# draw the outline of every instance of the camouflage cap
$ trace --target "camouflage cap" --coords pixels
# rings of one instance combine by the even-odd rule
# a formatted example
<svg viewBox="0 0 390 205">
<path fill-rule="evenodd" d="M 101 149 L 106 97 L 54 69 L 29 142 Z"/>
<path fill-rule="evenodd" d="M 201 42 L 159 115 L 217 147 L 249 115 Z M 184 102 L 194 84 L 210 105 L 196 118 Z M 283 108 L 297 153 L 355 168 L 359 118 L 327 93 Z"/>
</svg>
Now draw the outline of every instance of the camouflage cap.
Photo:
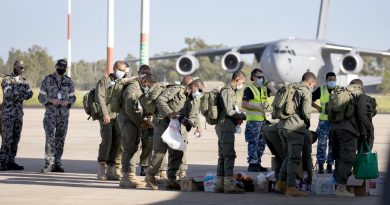
<svg viewBox="0 0 390 205">
<path fill-rule="evenodd" d="M 24 67 L 24 62 L 21 60 L 16 60 L 14 63 L 14 67 Z"/>
<path fill-rule="evenodd" d="M 67 66 L 67 61 L 63 59 L 61 59 L 57 61 L 56 66 L 63 68 L 66 68 Z"/>
</svg>

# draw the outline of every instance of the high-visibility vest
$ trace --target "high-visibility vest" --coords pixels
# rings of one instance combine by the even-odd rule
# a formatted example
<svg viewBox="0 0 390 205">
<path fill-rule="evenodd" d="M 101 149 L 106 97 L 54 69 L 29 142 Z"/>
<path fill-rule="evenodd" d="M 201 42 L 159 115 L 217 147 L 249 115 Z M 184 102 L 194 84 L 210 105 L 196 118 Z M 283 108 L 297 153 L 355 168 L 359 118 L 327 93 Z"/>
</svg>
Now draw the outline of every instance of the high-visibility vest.
<svg viewBox="0 0 390 205">
<path fill-rule="evenodd" d="M 249 100 L 249 104 L 254 106 L 258 106 L 258 107 L 262 105 L 264 109 L 268 106 L 268 101 L 267 103 L 268 98 L 267 89 L 265 86 L 261 86 L 260 89 L 253 85 L 249 85 L 251 86 L 248 86 L 252 92 L 254 97 L 253 99 Z M 265 111 L 249 110 L 247 108 L 247 116 L 246 120 L 249 121 L 263 121 L 266 119 L 265 116 Z"/>
<path fill-rule="evenodd" d="M 320 89 L 321 94 L 320 99 L 320 103 L 322 110 L 320 114 L 319 119 L 321 121 L 328 121 L 328 116 L 329 115 L 325 114 L 325 104 L 329 102 L 329 98 L 330 94 L 328 90 L 327 86 L 321 86 Z"/>
</svg>

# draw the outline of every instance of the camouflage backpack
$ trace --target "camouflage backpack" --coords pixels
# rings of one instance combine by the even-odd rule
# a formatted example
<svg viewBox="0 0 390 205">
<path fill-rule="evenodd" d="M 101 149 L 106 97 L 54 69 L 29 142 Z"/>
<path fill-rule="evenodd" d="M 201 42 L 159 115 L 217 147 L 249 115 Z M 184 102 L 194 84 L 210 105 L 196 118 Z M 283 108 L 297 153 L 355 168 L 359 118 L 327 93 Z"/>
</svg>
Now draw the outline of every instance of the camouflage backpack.
<svg viewBox="0 0 390 205">
<path fill-rule="evenodd" d="M 213 90 L 209 92 L 205 92 L 200 100 L 200 110 L 202 114 L 205 118 L 207 123 L 211 125 L 213 125 L 217 124 L 219 117 L 221 110 L 220 112 L 220 108 L 219 99 L 220 93 L 217 89 L 213 89 Z"/>
<path fill-rule="evenodd" d="M 156 113 L 157 111 L 155 100 L 156 102 L 156 100 L 163 91 L 165 90 L 166 86 L 161 83 L 156 83 L 149 91 L 145 93 L 140 96 L 139 101 L 142 107 L 149 116 L 149 114 L 151 115 Z"/>
<path fill-rule="evenodd" d="M 123 78 L 119 80 L 116 80 L 111 92 L 111 96 L 109 100 L 110 107 L 112 112 L 119 113 L 121 109 L 122 103 L 122 97 L 124 89 L 130 84 L 136 82 L 136 78 Z"/>
<path fill-rule="evenodd" d="M 367 115 L 369 119 L 373 119 L 371 118 L 374 117 L 377 113 L 377 103 L 375 98 L 373 97 L 371 97 L 367 95 L 365 95 L 367 108 Z"/>
<path fill-rule="evenodd" d="M 95 100 L 95 88 L 93 88 L 87 93 L 83 96 L 83 106 L 86 113 L 89 116 L 88 119 L 92 118 L 92 120 L 96 120 L 100 118 L 101 118 L 101 114 L 100 107 Z"/>
<path fill-rule="evenodd" d="M 331 123 L 336 123 L 341 122 L 352 117 L 354 113 L 354 98 L 352 92 L 356 90 L 360 90 L 360 87 L 356 85 L 350 85 L 346 87 L 338 87 L 333 90 L 329 97 L 329 101 L 326 106 L 326 111 L 324 111 L 328 114 L 328 118 Z"/>
<path fill-rule="evenodd" d="M 1 84 L 3 80 L 3 77 L 0 77 L 0 109 L 2 109 L 3 101 L 3 90 Z"/>
<path fill-rule="evenodd" d="M 293 98 L 296 92 L 298 87 L 298 83 L 293 83 L 295 84 L 286 85 L 280 88 L 277 92 L 273 101 L 272 106 L 273 107 L 272 116 L 273 119 L 287 119 L 291 117 L 296 111 L 296 106 L 294 101 Z"/>
</svg>

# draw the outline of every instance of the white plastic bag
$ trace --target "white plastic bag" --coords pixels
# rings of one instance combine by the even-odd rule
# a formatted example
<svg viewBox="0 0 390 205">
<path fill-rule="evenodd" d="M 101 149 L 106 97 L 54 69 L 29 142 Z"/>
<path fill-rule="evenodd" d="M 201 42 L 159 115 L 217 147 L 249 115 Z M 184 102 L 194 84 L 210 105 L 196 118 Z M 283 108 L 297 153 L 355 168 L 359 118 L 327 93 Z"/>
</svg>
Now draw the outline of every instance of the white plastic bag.
<svg viewBox="0 0 390 205">
<path fill-rule="evenodd" d="M 183 137 L 181 136 L 180 131 L 180 126 L 181 128 L 179 121 L 176 119 L 171 119 L 171 120 L 168 127 L 164 132 L 162 135 L 162 138 L 163 142 L 167 143 L 168 146 L 173 149 L 176 150 L 184 151 L 186 147 L 186 144 Z"/>
<path fill-rule="evenodd" d="M 259 190 L 262 191 L 264 191 L 266 187 L 265 188 L 267 180 L 266 174 L 265 176 L 263 173 L 260 173 L 256 178 L 256 185 L 257 185 Z"/>
<path fill-rule="evenodd" d="M 205 192 L 214 192 L 215 188 L 216 180 L 216 174 L 212 172 L 208 172 L 204 177 L 204 188 Z"/>
</svg>

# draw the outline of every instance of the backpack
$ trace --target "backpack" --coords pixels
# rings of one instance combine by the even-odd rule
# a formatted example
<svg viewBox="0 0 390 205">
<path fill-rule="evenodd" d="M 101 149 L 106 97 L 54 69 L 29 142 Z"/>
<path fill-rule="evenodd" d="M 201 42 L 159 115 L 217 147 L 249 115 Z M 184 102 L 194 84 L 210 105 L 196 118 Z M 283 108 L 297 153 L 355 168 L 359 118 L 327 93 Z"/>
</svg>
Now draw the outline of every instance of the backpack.
<svg viewBox="0 0 390 205">
<path fill-rule="evenodd" d="M 95 100 L 95 88 L 93 88 L 87 93 L 83 96 L 83 106 L 86 113 L 89 117 L 88 118 L 88 121 L 91 117 L 93 121 L 101 118 L 100 106 L 99 106 Z"/>
<path fill-rule="evenodd" d="M 3 101 L 3 90 L 1 85 L 3 80 L 3 77 L 0 77 L 0 111 L 2 109 Z"/>
<path fill-rule="evenodd" d="M 212 91 L 204 93 L 200 101 L 200 110 L 202 114 L 205 118 L 207 123 L 211 125 L 213 125 L 217 124 L 221 110 L 220 112 L 220 106 L 221 108 L 219 101 L 220 91 L 216 90 L 218 89 L 213 89 Z"/>
<path fill-rule="evenodd" d="M 369 119 L 373 119 L 371 118 L 374 117 L 377 113 L 377 103 L 375 98 L 367 95 L 365 95 L 367 108 L 367 115 Z"/>
<path fill-rule="evenodd" d="M 293 98 L 296 92 L 298 87 L 298 83 L 293 83 L 295 84 L 286 85 L 280 88 L 277 92 L 273 101 L 272 106 L 273 107 L 272 114 L 272 118 L 275 119 L 282 119 L 284 120 L 290 118 L 296 111 L 296 106 L 294 101 Z"/>
<path fill-rule="evenodd" d="M 140 96 L 139 101 L 141 104 L 141 105 L 147 114 L 155 114 L 157 111 L 156 103 L 155 102 L 156 100 L 163 91 L 165 90 L 166 86 L 161 83 L 157 83 L 152 89 L 151 91 L 145 93 Z"/>
<path fill-rule="evenodd" d="M 136 82 L 135 78 L 123 78 L 115 81 L 115 84 L 114 84 L 112 89 L 110 98 L 108 102 L 110 105 L 111 111 L 117 113 L 119 113 L 121 109 L 122 105 L 122 97 L 124 89 L 130 84 Z"/>
<path fill-rule="evenodd" d="M 341 122 L 352 117 L 354 114 L 354 97 L 352 93 L 354 91 L 359 89 L 361 88 L 355 85 L 350 85 L 346 87 L 338 87 L 332 91 L 332 92 L 329 97 L 329 101 L 326 106 L 326 113 L 328 114 L 328 118 L 331 123 L 336 123 Z"/>
</svg>

